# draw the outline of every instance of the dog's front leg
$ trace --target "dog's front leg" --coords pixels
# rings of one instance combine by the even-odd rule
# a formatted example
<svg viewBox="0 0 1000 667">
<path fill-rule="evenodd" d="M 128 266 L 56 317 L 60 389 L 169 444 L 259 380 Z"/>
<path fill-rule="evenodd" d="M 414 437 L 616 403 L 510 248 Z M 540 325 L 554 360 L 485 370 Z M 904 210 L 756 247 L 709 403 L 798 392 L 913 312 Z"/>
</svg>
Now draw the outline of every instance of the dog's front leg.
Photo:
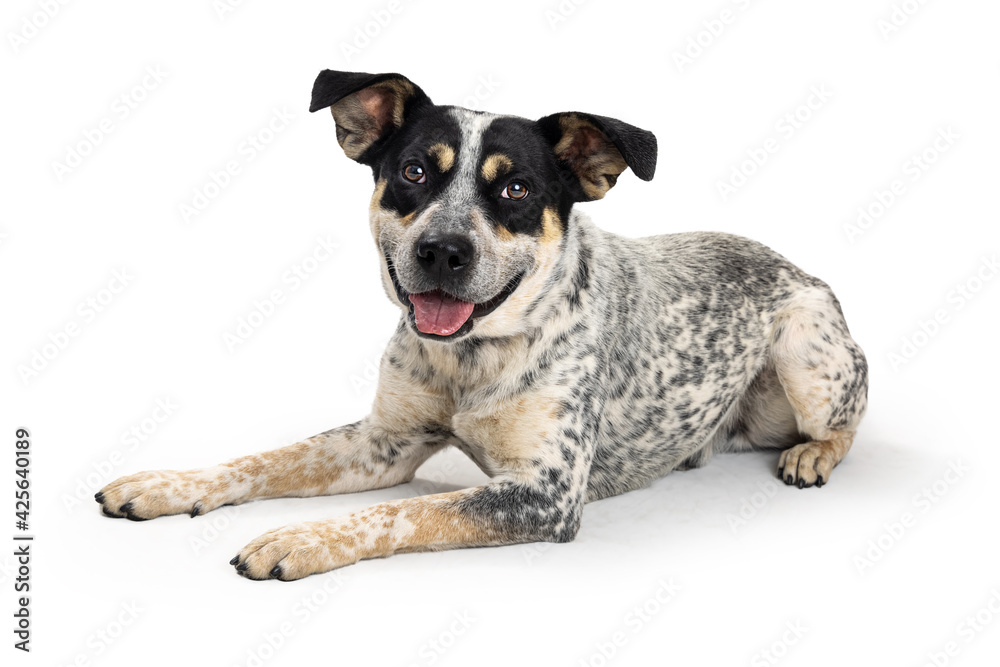
<svg viewBox="0 0 1000 667">
<path fill-rule="evenodd" d="M 231 562 L 241 574 L 252 579 L 292 580 L 355 563 L 359 560 L 384 557 L 397 553 L 467 547 L 504 545 L 538 541 L 570 541 L 577 532 L 583 502 L 582 493 L 570 497 L 545 478 L 519 481 L 508 480 L 463 490 L 383 503 L 341 519 L 298 523 L 267 532 L 248 544 Z"/>
<path fill-rule="evenodd" d="M 525 400 L 499 414 L 486 415 L 475 424 L 461 417 L 455 418 L 456 431 L 467 446 L 474 441 L 469 432 L 475 432 L 474 459 L 494 477 L 491 483 L 469 489 L 383 503 L 340 519 L 299 523 L 269 531 L 246 545 L 232 562 L 240 573 L 249 578 L 291 580 L 345 566 L 363 559 L 378 558 L 404 552 L 511 544 L 539 541 L 562 542 L 573 540 L 578 530 L 586 494 L 587 474 L 591 460 L 578 424 L 556 418 L 553 405 Z"/>
<path fill-rule="evenodd" d="M 239 458 L 214 467 L 184 471 L 148 471 L 120 478 L 103 488 L 95 497 L 106 515 L 141 520 L 167 515 L 186 513 L 195 516 L 227 504 L 237 504 L 255 499 L 285 497 L 303 497 L 355 492 L 388 487 L 410 481 L 418 467 L 441 448 L 457 441 L 446 425 L 448 421 L 447 402 L 437 395 L 428 394 L 411 387 L 401 392 L 398 378 L 383 364 L 380 392 L 369 416 L 357 423 L 340 427 L 284 448 Z"/>
</svg>

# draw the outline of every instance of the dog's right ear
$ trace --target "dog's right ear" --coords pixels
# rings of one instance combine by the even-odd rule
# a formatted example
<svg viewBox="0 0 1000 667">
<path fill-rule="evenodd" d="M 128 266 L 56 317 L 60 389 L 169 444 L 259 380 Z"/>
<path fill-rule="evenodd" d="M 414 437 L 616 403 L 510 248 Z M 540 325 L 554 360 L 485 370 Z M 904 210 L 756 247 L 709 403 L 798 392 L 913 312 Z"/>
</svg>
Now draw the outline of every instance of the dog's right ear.
<svg viewBox="0 0 1000 667">
<path fill-rule="evenodd" d="M 374 74 L 325 70 L 318 75 L 313 86 L 310 113 L 330 106 L 336 125 L 337 140 L 347 156 L 361 163 L 371 165 L 381 143 L 403 124 L 406 117 L 417 107 L 431 102 L 421 89 L 405 77 L 396 73 Z"/>
</svg>

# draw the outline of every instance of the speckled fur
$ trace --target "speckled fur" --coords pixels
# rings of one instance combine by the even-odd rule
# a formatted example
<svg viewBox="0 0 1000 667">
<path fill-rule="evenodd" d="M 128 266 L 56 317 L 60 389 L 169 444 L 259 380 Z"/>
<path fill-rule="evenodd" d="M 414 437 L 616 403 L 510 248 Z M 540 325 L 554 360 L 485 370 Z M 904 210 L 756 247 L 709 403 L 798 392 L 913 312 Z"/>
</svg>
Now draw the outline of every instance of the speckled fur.
<svg viewBox="0 0 1000 667">
<path fill-rule="evenodd" d="M 498 161 L 476 146 L 496 116 L 449 108 L 462 129 L 463 146 L 438 141 L 427 151 L 458 176 L 437 200 L 407 215 L 384 205 L 385 177 L 378 175 L 369 215 L 387 293 L 403 314 L 381 362 L 377 399 L 369 417 L 291 446 L 200 471 L 140 473 L 115 481 L 96 495 L 107 515 L 139 519 L 184 512 L 194 515 L 222 505 L 259 498 L 334 494 L 406 483 L 431 455 L 451 445 L 463 451 L 492 479 L 472 489 L 385 503 L 342 519 L 297 524 L 271 531 L 250 542 L 232 561 L 239 573 L 253 579 L 295 579 L 370 558 L 408 551 L 540 541 L 566 542 L 576 536 L 586 502 L 634 490 L 672 471 L 705 465 L 714 453 L 758 449 L 781 450 L 777 472 L 789 485 L 822 486 L 849 448 L 866 407 L 867 366 L 830 289 L 763 245 L 734 235 L 701 232 L 629 239 L 601 230 L 575 209 L 562 217 L 557 206 L 543 206 L 535 233 L 515 233 L 488 223 L 488 212 L 477 209 L 473 179 L 480 173 L 496 179 Z M 509 279 L 512 261 L 525 274 L 519 286 L 499 308 L 477 321 L 470 334 L 453 341 L 419 337 L 393 284 L 386 260 L 408 252 L 424 227 L 464 222 L 474 228 L 479 249 L 488 255 L 487 270 L 473 280 L 478 295 L 492 294 Z M 620 154 L 577 161 L 614 167 L 607 179 L 593 180 L 586 189 L 602 197 L 624 167 Z M 584 127 L 588 137 L 598 130 L 574 116 L 563 127 Z M 352 156 L 364 155 L 365 144 L 350 136 Z M 368 134 L 378 135 L 370 122 L 353 121 Z M 609 141 L 587 141 L 603 150 L 615 150 Z M 408 90 L 381 82 L 379 90 Z M 402 103 L 395 99 L 390 108 L 397 117 Z"/>
</svg>

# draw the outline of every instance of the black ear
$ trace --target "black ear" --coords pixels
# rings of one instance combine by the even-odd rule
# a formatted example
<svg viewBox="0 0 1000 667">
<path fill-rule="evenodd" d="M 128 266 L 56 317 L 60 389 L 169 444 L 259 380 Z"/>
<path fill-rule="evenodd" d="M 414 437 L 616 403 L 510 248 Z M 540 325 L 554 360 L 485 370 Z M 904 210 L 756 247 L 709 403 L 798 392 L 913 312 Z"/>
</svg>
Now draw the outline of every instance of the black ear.
<svg viewBox="0 0 1000 667">
<path fill-rule="evenodd" d="M 393 73 L 377 74 L 324 70 L 318 75 L 313 86 L 310 113 L 330 106 L 336 125 L 337 139 L 347 156 L 364 164 L 371 164 L 376 149 L 368 152 L 376 144 L 400 127 L 409 113 L 419 105 L 431 103 L 422 90 L 402 75 Z"/>
<path fill-rule="evenodd" d="M 619 174 L 629 166 L 641 180 L 651 181 L 655 171 L 657 152 L 657 142 L 655 136 L 650 132 L 612 118 L 577 112 L 565 112 L 544 117 L 538 121 L 543 133 L 552 145 L 557 158 L 579 181 L 580 190 L 576 199 L 580 201 L 601 199 L 616 182 Z"/>
</svg>

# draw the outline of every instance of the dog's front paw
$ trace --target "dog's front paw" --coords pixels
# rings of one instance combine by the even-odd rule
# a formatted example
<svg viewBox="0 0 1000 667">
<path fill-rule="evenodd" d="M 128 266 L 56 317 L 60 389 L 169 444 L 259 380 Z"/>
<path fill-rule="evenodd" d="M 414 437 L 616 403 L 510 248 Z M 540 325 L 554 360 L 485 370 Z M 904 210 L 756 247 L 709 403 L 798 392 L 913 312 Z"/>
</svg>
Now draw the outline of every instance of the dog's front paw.
<svg viewBox="0 0 1000 667">
<path fill-rule="evenodd" d="M 215 468 L 189 471 L 153 471 L 143 472 L 120 478 L 104 487 L 94 496 L 105 515 L 117 518 L 126 518 L 138 521 L 169 515 L 185 513 L 195 517 L 232 501 L 229 485 Z"/>
<path fill-rule="evenodd" d="M 842 456 L 836 443 L 825 441 L 811 441 L 796 445 L 782 452 L 779 459 L 778 468 L 778 474 L 786 484 L 805 488 L 814 486 L 821 487 L 828 482 L 833 469 L 840 460 Z"/>
<path fill-rule="evenodd" d="M 268 531 L 248 544 L 230 562 L 242 576 L 255 580 L 274 579 L 289 581 L 324 572 L 357 562 L 356 542 L 338 531 L 331 528 L 327 522 L 303 522 Z"/>
</svg>

